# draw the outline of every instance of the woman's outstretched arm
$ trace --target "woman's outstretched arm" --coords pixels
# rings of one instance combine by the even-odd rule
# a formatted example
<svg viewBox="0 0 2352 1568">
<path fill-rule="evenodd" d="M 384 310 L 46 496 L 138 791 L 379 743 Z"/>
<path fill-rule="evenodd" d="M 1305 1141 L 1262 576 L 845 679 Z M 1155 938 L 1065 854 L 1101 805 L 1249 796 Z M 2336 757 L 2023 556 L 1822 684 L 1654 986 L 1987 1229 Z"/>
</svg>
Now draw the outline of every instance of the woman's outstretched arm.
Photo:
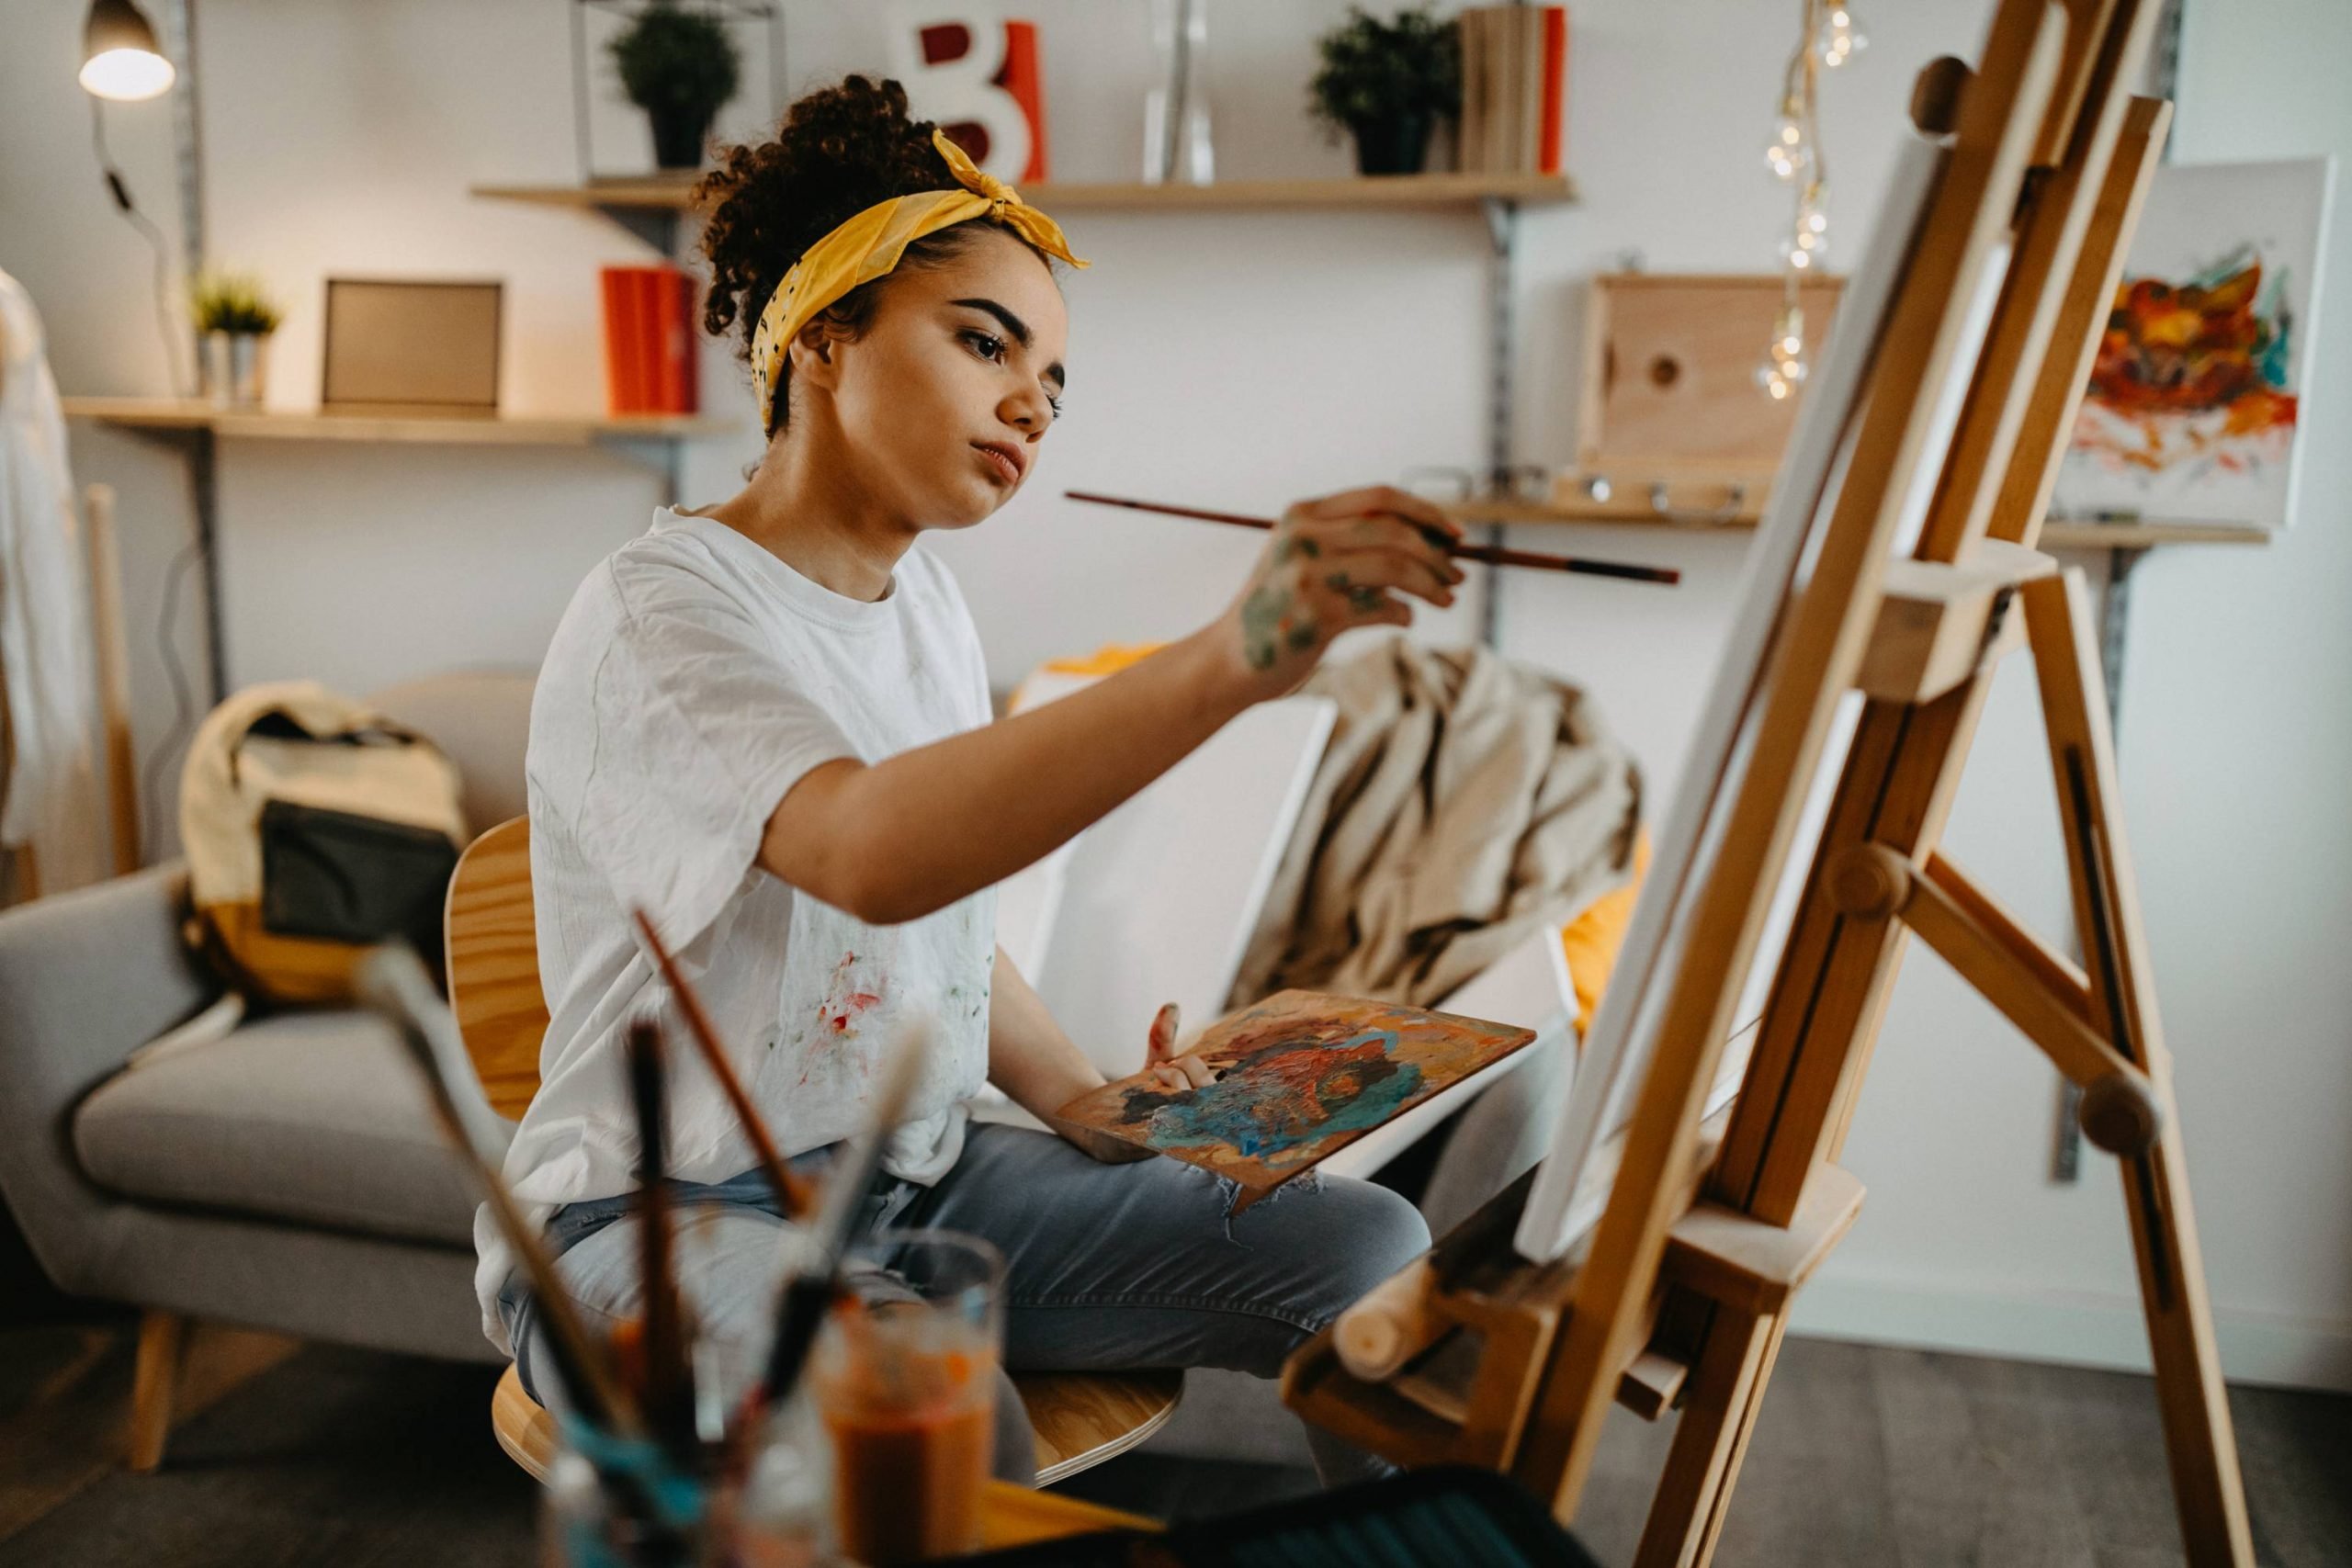
<svg viewBox="0 0 2352 1568">
<path fill-rule="evenodd" d="M 786 793 L 766 821 L 759 863 L 775 876 L 873 925 L 916 919 L 996 883 L 1049 852 L 1142 789 L 1248 706 L 1295 689 L 1340 632 L 1360 626 L 1409 624 L 1411 613 L 1397 593 L 1448 605 L 1462 574 L 1444 551 L 1460 531 L 1427 501 L 1385 487 L 1343 493 L 1293 508 L 1271 539 L 1241 596 L 1209 626 L 1110 678 L 1033 711 L 870 764 L 844 759 L 812 769 Z"/>
</svg>

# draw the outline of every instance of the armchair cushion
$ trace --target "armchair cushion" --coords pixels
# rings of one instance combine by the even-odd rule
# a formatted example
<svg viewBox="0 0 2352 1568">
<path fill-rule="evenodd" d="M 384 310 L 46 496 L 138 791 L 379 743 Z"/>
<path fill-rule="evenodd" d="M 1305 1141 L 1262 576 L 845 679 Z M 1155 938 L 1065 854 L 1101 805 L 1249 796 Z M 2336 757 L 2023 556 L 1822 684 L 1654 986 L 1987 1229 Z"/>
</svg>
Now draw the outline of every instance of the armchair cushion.
<svg viewBox="0 0 2352 1568">
<path fill-rule="evenodd" d="M 74 1144 L 84 1170 L 94 1182 L 126 1197 L 160 1204 L 226 1212 L 356 1233 L 470 1248 L 475 1199 L 432 1116 L 424 1089 L 388 1026 L 369 1013 L 333 1010 L 289 1012 L 248 1024 L 222 1038 L 134 1065 L 94 1091 L 73 1118 Z"/>
</svg>

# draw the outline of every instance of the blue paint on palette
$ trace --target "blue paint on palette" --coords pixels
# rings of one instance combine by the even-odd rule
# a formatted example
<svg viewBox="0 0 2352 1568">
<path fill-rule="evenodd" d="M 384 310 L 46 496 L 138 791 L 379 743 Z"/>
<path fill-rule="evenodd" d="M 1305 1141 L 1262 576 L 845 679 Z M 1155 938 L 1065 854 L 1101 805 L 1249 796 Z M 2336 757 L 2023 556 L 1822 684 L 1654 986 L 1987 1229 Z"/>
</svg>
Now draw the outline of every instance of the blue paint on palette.
<svg viewBox="0 0 2352 1568">
<path fill-rule="evenodd" d="M 1419 1064 L 1395 1059 L 1399 1038 L 1394 1030 L 1369 1027 L 1332 1042 L 1283 1040 L 1226 1060 L 1220 1080 L 1204 1088 L 1170 1093 L 1136 1086 L 1126 1089 L 1119 1120 L 1127 1126 L 1142 1125 L 1150 1146 L 1166 1150 L 1216 1148 L 1278 1168 L 1310 1163 L 1321 1151 L 1312 1146 L 1339 1134 L 1366 1131 L 1383 1124 L 1420 1092 L 1425 1077 Z"/>
</svg>

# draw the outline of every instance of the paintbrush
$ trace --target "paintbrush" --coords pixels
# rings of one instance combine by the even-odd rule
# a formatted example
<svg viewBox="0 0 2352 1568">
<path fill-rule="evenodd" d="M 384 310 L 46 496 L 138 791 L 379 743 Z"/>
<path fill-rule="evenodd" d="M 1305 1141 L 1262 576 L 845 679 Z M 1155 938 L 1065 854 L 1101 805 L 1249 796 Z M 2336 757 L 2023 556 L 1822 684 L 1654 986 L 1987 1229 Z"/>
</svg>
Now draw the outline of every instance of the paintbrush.
<svg viewBox="0 0 2352 1568">
<path fill-rule="evenodd" d="M 776 1409 L 796 1385 L 822 1318 L 834 1295 L 840 1263 L 886 1143 L 904 1117 L 932 1046 L 929 1021 L 910 1019 L 888 1066 L 868 1129 L 854 1139 L 829 1172 L 817 1214 L 805 1232 L 788 1234 L 786 1246 L 798 1254 L 779 1302 L 775 1336 L 756 1403 L 761 1408 Z"/>
<path fill-rule="evenodd" d="M 639 1190 L 636 1205 L 639 1226 L 643 1338 L 641 1403 L 650 1430 L 678 1457 L 690 1455 L 694 1443 L 692 1375 L 673 1262 L 672 1217 L 666 1180 L 667 1115 L 663 1050 L 659 1030 L 648 1020 L 630 1023 L 626 1039 L 629 1081 L 639 1141 Z"/>
<path fill-rule="evenodd" d="M 419 958 L 404 945 L 388 944 L 377 948 L 361 962 L 356 976 L 359 998 L 392 1023 L 424 1080 L 431 1104 L 446 1135 L 464 1160 L 497 1225 L 530 1279 L 537 1310 L 547 1325 L 557 1374 L 571 1402 L 591 1421 L 618 1437 L 636 1438 L 644 1431 L 638 1407 L 614 1375 L 603 1346 L 590 1336 L 572 1307 L 550 1257 L 497 1172 L 503 1154 L 468 1115 L 451 1085 L 473 1070 L 451 1020 Z"/>
<path fill-rule="evenodd" d="M 711 1021 L 643 909 L 632 911 L 639 931 L 673 997 L 704 1059 L 743 1126 L 763 1169 L 790 1218 L 805 1217 L 813 1207 L 814 1195 L 809 1182 L 790 1168 L 779 1151 L 757 1109 L 729 1064 Z"/>
<path fill-rule="evenodd" d="M 1681 575 L 1678 570 L 1460 543 L 1432 528 L 1414 525 L 1453 558 L 1489 564 L 1599 576 L 1665 585 L 1678 585 Z M 1181 506 L 1073 490 L 1064 491 L 1068 500 L 1263 530 L 1278 527 L 1276 519 Z"/>
</svg>

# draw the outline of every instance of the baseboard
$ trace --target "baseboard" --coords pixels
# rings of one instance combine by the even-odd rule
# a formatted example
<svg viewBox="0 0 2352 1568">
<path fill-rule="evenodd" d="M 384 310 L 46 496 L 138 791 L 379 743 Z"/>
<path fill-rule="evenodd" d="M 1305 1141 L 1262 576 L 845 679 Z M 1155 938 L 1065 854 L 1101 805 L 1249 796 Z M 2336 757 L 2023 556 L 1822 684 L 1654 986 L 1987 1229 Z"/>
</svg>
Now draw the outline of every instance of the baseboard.
<svg viewBox="0 0 2352 1568">
<path fill-rule="evenodd" d="M 2151 1370 L 2139 1300 L 2081 1293 L 1986 1291 L 1828 1275 L 1813 1280 L 1799 1296 L 1789 1325 L 1797 1335 L 2141 1371 Z M 2218 1311 L 2214 1326 L 2224 1375 L 2230 1381 L 2352 1393 L 2352 1319 L 2301 1319 Z"/>
</svg>

